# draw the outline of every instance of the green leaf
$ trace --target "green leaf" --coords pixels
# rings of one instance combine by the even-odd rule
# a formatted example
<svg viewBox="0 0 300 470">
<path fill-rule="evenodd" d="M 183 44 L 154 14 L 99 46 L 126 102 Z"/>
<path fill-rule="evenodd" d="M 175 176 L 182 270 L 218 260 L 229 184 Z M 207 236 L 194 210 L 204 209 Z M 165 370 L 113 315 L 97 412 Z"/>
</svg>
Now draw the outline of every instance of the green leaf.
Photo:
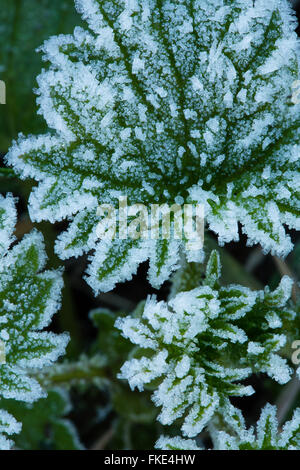
<svg viewBox="0 0 300 470">
<path fill-rule="evenodd" d="M 32 402 L 43 396 L 44 392 L 37 380 L 32 377 L 31 373 L 32 369 L 40 369 L 55 362 L 64 352 L 69 339 L 67 334 L 58 335 L 51 332 L 41 331 L 49 325 L 53 316 L 60 307 L 60 297 L 63 284 L 61 271 L 45 271 L 46 255 L 42 235 L 35 230 L 24 236 L 23 240 L 11 247 L 14 238 L 13 234 L 16 217 L 16 211 L 13 198 L 10 194 L 5 197 L 0 196 L 0 326 L 1 352 L 0 375 L 0 397 L 15 399 L 27 402 Z M 16 424 L 11 417 L 12 428 L 16 428 Z M 3 441 L 1 445 L 5 447 L 7 443 Z"/>
<path fill-rule="evenodd" d="M 209 286 L 213 288 L 215 286 L 221 275 L 221 265 L 219 253 L 215 250 L 211 252 L 210 257 L 207 264 L 206 271 L 206 282 Z"/>
<path fill-rule="evenodd" d="M 244 384 L 244 380 L 254 373 L 265 373 L 281 384 L 289 381 L 293 372 L 287 361 L 280 356 L 280 351 L 287 341 L 289 332 L 285 330 L 284 320 L 287 313 L 291 324 L 295 324 L 296 312 L 287 306 L 291 293 L 292 280 L 286 277 L 282 279 L 280 286 L 273 292 L 268 289 L 256 291 L 237 285 L 222 286 L 215 281 L 220 276 L 221 266 L 217 253 L 213 252 L 208 264 L 207 272 L 208 278 L 203 279 L 202 285 L 194 289 L 177 292 L 168 302 L 158 301 L 153 297 L 148 298 L 141 315 L 121 317 L 116 322 L 117 329 L 136 346 L 121 369 L 119 378 L 128 380 L 130 387 L 141 391 L 148 387 L 153 390 L 152 399 L 161 410 L 158 420 L 164 425 L 179 421 L 183 422 L 181 428 L 184 436 L 194 437 L 218 414 L 224 416 L 227 421 L 238 430 L 243 426 L 242 416 L 229 404 L 230 397 L 251 395 L 254 391 L 252 387 Z"/>
<path fill-rule="evenodd" d="M 77 0 L 76 5 L 87 25 L 86 29 L 76 28 L 73 34 L 50 38 L 42 48 L 48 67 L 39 77 L 39 104 L 51 132 L 35 137 L 19 138 L 7 154 L 7 161 L 22 178 L 31 177 L 39 183 L 30 196 L 30 214 L 33 220 L 55 220 L 68 219 L 71 223 L 70 229 L 60 236 L 55 250 L 62 259 L 92 251 L 87 280 L 96 293 L 114 288 L 115 284 L 130 279 L 140 263 L 150 258 L 149 279 L 153 286 L 159 287 L 177 266 L 178 254 L 189 261 L 198 261 L 204 257 L 200 247 L 194 252 L 185 240 L 176 240 L 173 233 L 168 242 L 151 238 L 131 249 L 130 242 L 121 238 L 110 243 L 96 238 L 96 211 L 99 204 L 109 204 L 117 210 L 118 196 L 128 197 L 128 204 L 143 204 L 149 212 L 152 204 L 199 204 L 203 206 L 208 227 L 217 234 L 220 244 L 239 240 L 239 222 L 251 245 L 260 243 L 264 251 L 284 256 L 291 250 L 293 245 L 285 227 L 299 229 L 300 192 L 299 181 L 299 106 L 291 101 L 290 94 L 294 81 L 299 78 L 298 61 L 299 46 L 295 32 L 296 25 L 287 2 L 271 1 L 263 9 L 260 4 L 242 0 L 224 1 L 175 0 L 125 3 L 113 0 Z"/>
</svg>

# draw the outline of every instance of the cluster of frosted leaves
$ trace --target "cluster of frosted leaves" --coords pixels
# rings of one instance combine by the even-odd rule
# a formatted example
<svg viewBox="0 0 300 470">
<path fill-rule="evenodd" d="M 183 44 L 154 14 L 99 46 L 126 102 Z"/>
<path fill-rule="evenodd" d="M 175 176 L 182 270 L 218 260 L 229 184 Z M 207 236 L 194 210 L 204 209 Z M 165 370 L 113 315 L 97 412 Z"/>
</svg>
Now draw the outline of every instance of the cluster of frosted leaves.
<svg viewBox="0 0 300 470">
<path fill-rule="evenodd" d="M 16 211 L 13 196 L 0 197 L 0 337 L 2 348 L 2 358 L 0 366 L 0 396 L 6 399 L 10 398 L 27 402 L 31 402 L 43 396 L 43 391 L 37 381 L 30 376 L 29 372 L 31 368 L 41 368 L 54 362 L 58 357 L 64 353 L 68 338 L 66 334 L 57 335 L 53 333 L 42 331 L 51 321 L 53 315 L 58 309 L 60 305 L 60 296 L 63 282 L 61 271 L 43 271 L 46 260 L 46 256 L 42 236 L 37 231 L 33 231 L 24 237 L 22 241 L 10 247 L 15 240 L 13 233 L 16 220 Z M 0 432 L 9 434 L 17 427 L 13 418 L 8 418 L 6 411 L 1 411 L 1 419 Z"/>
<path fill-rule="evenodd" d="M 230 431 L 218 431 L 218 424 L 215 428 L 213 421 L 210 427 L 211 435 L 216 450 L 300 450 L 300 408 L 296 409 L 291 420 L 285 423 L 280 433 L 278 429 L 277 407 L 267 404 L 262 410 L 261 415 L 255 427 L 248 428 L 247 430 L 244 419 L 240 411 L 235 409 L 226 416 L 226 423 Z"/>
<path fill-rule="evenodd" d="M 88 24 L 88 29 L 76 28 L 73 35 L 63 35 L 49 39 L 42 48 L 45 60 L 51 65 L 39 76 L 38 105 L 51 131 L 46 135 L 22 137 L 11 148 L 6 159 L 22 178 L 30 177 L 40 182 L 30 196 L 30 214 L 33 220 L 57 221 L 68 218 L 70 227 L 58 237 L 56 252 L 62 259 L 93 251 L 87 273 L 88 281 L 96 292 L 110 290 L 117 283 L 131 278 L 140 262 L 150 259 L 149 280 L 157 288 L 177 266 L 180 253 L 186 253 L 188 260 L 200 260 L 200 250 L 187 249 L 186 240 L 169 239 L 99 240 L 96 228 L 99 221 L 96 211 L 98 203 L 108 203 L 118 208 L 118 196 L 127 196 L 129 205 L 140 202 L 150 208 L 151 204 L 196 202 L 204 204 L 206 218 L 210 228 L 218 234 L 220 243 L 238 239 L 238 220 L 251 243 L 261 243 L 264 250 L 283 255 L 291 250 L 292 244 L 284 229 L 284 224 L 299 229 L 299 105 L 293 103 L 290 97 L 293 83 L 298 77 L 299 54 L 295 19 L 287 0 L 242 0 L 76 0 L 76 6 Z"/>
<path fill-rule="evenodd" d="M 232 407 L 226 417 L 225 427 L 227 425 L 231 432 L 221 431 L 214 427 L 213 420 L 209 427 L 214 446 L 214 450 L 300 450 L 300 408 L 296 409 L 291 420 L 284 425 L 282 431 L 278 433 L 277 408 L 268 404 L 263 409 L 255 428 L 253 426 L 249 429 L 246 428 L 244 419 L 240 411 Z M 177 436 L 172 438 L 165 436 L 161 436 L 156 443 L 156 448 L 164 450 L 203 450 L 194 440 L 186 439 Z"/>
<path fill-rule="evenodd" d="M 179 418 L 183 420 L 182 430 L 184 435 L 192 437 L 199 433 L 216 412 L 227 413 L 229 397 L 249 395 L 253 393 L 252 387 L 243 385 L 243 381 L 253 373 L 265 373 L 281 384 L 285 383 L 290 379 L 292 371 L 287 362 L 278 353 L 286 343 L 285 324 L 294 320 L 295 313 L 287 304 L 290 297 L 293 283 L 290 278 L 284 277 L 276 290 L 272 292 L 267 288 L 263 291 L 252 291 L 248 288 L 236 285 L 221 287 L 218 281 L 221 269 L 218 253 L 213 251 L 207 264 L 206 277 L 201 286 L 190 291 L 180 292 L 168 302 L 157 302 L 155 298 L 149 298 L 140 317 L 136 318 L 132 317 L 119 318 L 116 323 L 122 334 L 138 347 L 132 358 L 125 363 L 121 370 L 120 378 L 127 379 L 132 388 L 142 389 L 147 384 L 155 388 L 152 398 L 155 404 L 162 408 L 158 419 L 164 424 L 170 424 Z"/>
</svg>

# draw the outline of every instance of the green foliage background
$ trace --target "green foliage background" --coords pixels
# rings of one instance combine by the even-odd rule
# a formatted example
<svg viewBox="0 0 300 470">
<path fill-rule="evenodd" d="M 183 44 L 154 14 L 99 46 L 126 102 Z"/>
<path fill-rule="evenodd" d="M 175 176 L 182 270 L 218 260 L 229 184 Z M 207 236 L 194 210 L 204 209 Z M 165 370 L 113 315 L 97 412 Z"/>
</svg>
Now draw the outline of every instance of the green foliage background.
<svg viewBox="0 0 300 470">
<path fill-rule="evenodd" d="M 45 124 L 43 120 L 36 112 L 35 96 L 33 90 L 36 86 L 36 77 L 40 72 L 42 65 L 41 55 L 34 52 L 49 36 L 65 33 L 71 33 L 74 27 L 81 24 L 81 19 L 75 10 L 73 0 L 0 0 L 0 79 L 6 83 L 7 95 L 7 105 L 1 109 L 0 118 L 0 152 L 5 154 L 11 142 L 21 131 L 25 134 L 42 132 L 45 128 Z"/>
</svg>

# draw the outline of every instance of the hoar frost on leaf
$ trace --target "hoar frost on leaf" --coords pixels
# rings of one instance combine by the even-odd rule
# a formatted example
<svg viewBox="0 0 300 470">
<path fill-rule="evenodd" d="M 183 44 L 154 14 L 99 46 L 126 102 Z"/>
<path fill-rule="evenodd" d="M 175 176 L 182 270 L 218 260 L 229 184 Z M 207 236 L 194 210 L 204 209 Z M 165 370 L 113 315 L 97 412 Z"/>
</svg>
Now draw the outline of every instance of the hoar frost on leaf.
<svg viewBox="0 0 300 470">
<path fill-rule="evenodd" d="M 0 396 L 6 399 L 10 398 L 27 402 L 31 402 L 45 395 L 39 384 L 30 374 L 30 369 L 38 369 L 51 364 L 63 353 L 68 342 L 68 334 L 57 335 L 42 330 L 50 324 L 53 314 L 59 309 L 61 291 L 63 283 L 61 271 L 44 271 L 46 256 L 42 235 L 35 230 L 24 236 L 23 240 L 9 248 L 16 239 L 13 235 L 16 218 L 16 211 L 13 196 L 7 195 L 6 197 L 0 196 L 0 339 L 4 346 L 5 360 L 0 363 Z M 15 424 L 8 429 L 16 429 L 16 425 L 11 417 L 11 423 Z"/>
<path fill-rule="evenodd" d="M 219 418 L 214 418 L 209 425 L 209 430 L 214 445 L 213 450 L 300 450 L 300 408 L 296 409 L 291 420 L 284 425 L 280 433 L 278 429 L 277 412 L 276 407 L 268 404 L 262 409 L 261 415 L 255 427 L 246 428 L 245 421 L 240 410 L 236 409 L 232 405 L 228 404 L 227 414 L 223 417 L 224 421 L 220 422 Z M 177 436 L 172 438 L 165 436 L 161 436 L 156 443 L 155 447 L 164 450 L 203 450 L 194 440 L 184 439 Z M 225 427 L 226 431 L 220 429 Z"/>
<path fill-rule="evenodd" d="M 235 416 L 228 414 L 229 419 L 226 423 L 230 430 L 230 433 L 225 431 L 219 431 L 218 426 L 214 426 L 214 421 L 210 426 L 211 435 L 214 445 L 215 450 L 300 450 L 300 408 L 296 409 L 291 420 L 285 423 L 280 433 L 278 429 L 277 412 L 277 407 L 267 404 L 262 410 L 261 415 L 255 427 L 247 429 L 243 418 L 240 412 L 235 411 Z"/>
<path fill-rule="evenodd" d="M 276 290 L 272 292 L 267 288 L 263 291 L 254 292 L 245 287 L 234 285 L 221 287 L 217 281 L 221 271 L 218 253 L 213 251 L 207 264 L 206 277 L 201 286 L 190 291 L 180 292 L 168 302 L 157 302 L 155 298 L 148 298 L 140 318 L 129 317 L 117 319 L 116 325 L 125 337 L 138 346 L 136 354 L 123 365 L 119 378 L 127 379 L 132 389 L 136 387 L 141 391 L 146 384 L 156 387 L 152 397 L 155 404 L 162 408 L 158 419 L 164 424 L 171 424 L 179 418 L 183 418 L 182 430 L 184 435 L 190 437 L 196 436 L 216 413 L 227 414 L 229 397 L 249 395 L 253 393 L 252 387 L 243 385 L 243 381 L 253 373 L 265 373 L 280 383 L 285 383 L 291 378 L 292 370 L 278 353 L 287 341 L 282 322 L 293 321 L 295 313 L 287 304 L 290 297 L 293 282 L 285 276 Z"/>
<path fill-rule="evenodd" d="M 293 245 L 283 226 L 299 229 L 300 180 L 299 175 L 299 106 L 292 103 L 290 96 L 293 82 L 298 79 L 299 53 L 295 18 L 287 0 L 165 0 L 76 0 L 76 6 L 88 24 L 88 29 L 76 28 L 73 35 L 63 35 L 49 39 L 42 48 L 45 60 L 51 65 L 39 76 L 38 103 L 51 131 L 46 135 L 22 137 L 12 145 L 6 160 L 22 178 L 31 177 L 40 182 L 30 196 L 30 215 L 34 221 L 70 219 L 70 227 L 57 239 L 56 250 L 62 259 L 94 250 L 87 273 L 88 281 L 96 292 L 113 288 L 115 283 L 130 279 L 140 263 L 150 258 L 149 280 L 157 288 L 177 266 L 180 255 L 185 249 L 184 240 L 133 240 L 98 241 L 96 231 L 98 220 L 96 209 L 99 203 L 112 203 L 116 208 L 118 195 L 128 196 L 128 204 L 172 204 L 177 200 L 204 204 L 206 219 L 210 228 L 218 234 L 220 244 L 238 239 L 238 221 L 251 244 L 260 243 L 265 251 L 285 256 Z M 189 250 L 188 256 L 191 261 L 193 253 Z"/>
<path fill-rule="evenodd" d="M 190 439 L 184 439 L 177 436 L 172 438 L 165 436 L 161 436 L 156 443 L 155 448 L 163 450 L 202 450 L 201 448 L 197 446 L 196 442 Z"/>
<path fill-rule="evenodd" d="M 10 415 L 7 411 L 3 410 L 0 409 L 0 450 L 9 450 L 13 443 L 9 438 L 8 440 L 7 436 L 8 436 L 19 433 L 21 430 L 21 424 L 16 421 L 14 417 Z"/>
</svg>

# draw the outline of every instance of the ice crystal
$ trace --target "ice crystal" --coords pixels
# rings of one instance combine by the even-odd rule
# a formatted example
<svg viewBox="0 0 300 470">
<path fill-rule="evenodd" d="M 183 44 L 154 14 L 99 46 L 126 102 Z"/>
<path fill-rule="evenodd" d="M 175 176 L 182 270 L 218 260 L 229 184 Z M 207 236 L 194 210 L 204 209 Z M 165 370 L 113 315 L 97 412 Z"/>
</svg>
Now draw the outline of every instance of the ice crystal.
<svg viewBox="0 0 300 470">
<path fill-rule="evenodd" d="M 284 425 L 281 432 L 278 431 L 277 410 L 275 406 L 268 404 L 263 409 L 260 417 L 255 427 L 246 428 L 245 422 L 241 412 L 232 406 L 228 405 L 228 412 L 225 416 L 225 421 L 222 422 L 221 427 L 225 427 L 229 431 L 219 430 L 220 421 L 213 419 L 209 427 L 214 446 L 214 450 L 300 450 L 300 408 L 296 409 L 292 419 Z M 172 438 L 165 436 L 161 436 L 156 443 L 156 448 L 164 450 L 203 450 L 203 448 L 197 445 L 195 441 L 190 439 L 184 439 L 178 436 Z"/>
<path fill-rule="evenodd" d="M 287 304 L 290 297 L 293 282 L 285 276 L 276 290 L 272 292 L 267 288 L 263 291 L 252 291 L 248 288 L 236 285 L 221 287 L 218 281 L 220 274 L 220 261 L 217 252 L 212 252 L 206 268 L 206 277 L 201 286 L 190 291 L 180 292 L 168 302 L 157 302 L 155 298 L 149 298 L 140 317 L 119 318 L 116 323 L 122 334 L 138 347 L 135 355 L 124 364 L 121 370 L 120 378 L 127 379 L 131 387 L 141 390 L 147 384 L 155 388 L 152 398 L 155 404 L 162 408 L 158 419 L 164 424 L 170 424 L 179 418 L 183 418 L 182 430 L 184 435 L 192 437 L 201 431 L 217 411 L 224 414 L 228 413 L 228 400 L 230 396 L 240 396 L 253 394 L 252 387 L 244 385 L 242 381 L 254 373 L 264 372 L 280 383 L 286 383 L 290 379 L 292 370 L 278 352 L 286 343 L 286 333 L 283 324 L 294 319 L 295 313 Z"/>
<path fill-rule="evenodd" d="M 22 241 L 10 247 L 15 240 L 13 235 L 16 218 L 16 211 L 13 197 L 9 195 L 5 197 L 0 196 L 0 337 L 4 347 L 5 358 L 0 365 L 0 396 L 6 399 L 10 398 L 27 402 L 31 402 L 43 396 L 44 392 L 37 381 L 30 376 L 29 370 L 33 368 L 38 369 L 51 364 L 64 352 L 68 339 L 68 334 L 57 335 L 42 330 L 50 324 L 53 315 L 60 306 L 60 296 L 63 282 L 61 271 L 44 271 L 46 256 L 42 235 L 35 230 L 25 236 Z M 3 412 L 3 421 L 9 424 L 8 429 L 16 429 L 16 423 Z"/>
<path fill-rule="evenodd" d="M 8 436 L 19 433 L 21 429 L 21 424 L 16 421 L 14 417 L 10 415 L 7 411 L 3 410 L 0 409 L 0 450 L 9 450 L 13 443 L 9 438 L 8 440 L 7 436 Z"/>
<path fill-rule="evenodd" d="M 155 447 L 158 449 L 165 450 L 202 450 L 201 448 L 197 446 L 196 442 L 190 439 L 184 439 L 177 436 L 172 438 L 164 436 L 161 436 L 156 443 Z"/>
<path fill-rule="evenodd" d="M 117 283 L 130 278 L 141 262 L 150 258 L 149 280 L 155 287 L 159 286 L 178 265 L 179 256 L 186 248 L 184 240 L 98 240 L 96 207 L 100 203 L 112 203 L 116 208 L 118 195 L 128 196 L 128 204 L 141 203 L 146 205 L 167 203 L 171 206 L 175 201 L 203 203 L 209 228 L 217 233 L 221 244 L 238 238 L 238 221 L 251 244 L 260 243 L 265 251 L 285 255 L 292 249 L 292 243 L 283 226 L 299 229 L 299 105 L 293 103 L 290 97 L 293 82 L 298 78 L 299 54 L 295 17 L 287 0 L 191 0 L 76 0 L 76 6 L 88 24 L 88 29 L 76 28 L 73 35 L 63 35 L 49 39 L 42 48 L 45 60 L 51 65 L 39 75 L 38 105 L 52 132 L 35 137 L 21 138 L 10 149 L 7 160 L 22 178 L 32 177 L 39 183 L 30 196 L 30 214 L 33 220 L 57 221 L 67 217 L 71 226 L 57 239 L 56 250 L 62 259 L 94 250 L 87 273 L 89 282 L 95 291 L 111 289 Z M 199 254 L 188 251 L 189 260 L 199 258 Z"/>
</svg>

